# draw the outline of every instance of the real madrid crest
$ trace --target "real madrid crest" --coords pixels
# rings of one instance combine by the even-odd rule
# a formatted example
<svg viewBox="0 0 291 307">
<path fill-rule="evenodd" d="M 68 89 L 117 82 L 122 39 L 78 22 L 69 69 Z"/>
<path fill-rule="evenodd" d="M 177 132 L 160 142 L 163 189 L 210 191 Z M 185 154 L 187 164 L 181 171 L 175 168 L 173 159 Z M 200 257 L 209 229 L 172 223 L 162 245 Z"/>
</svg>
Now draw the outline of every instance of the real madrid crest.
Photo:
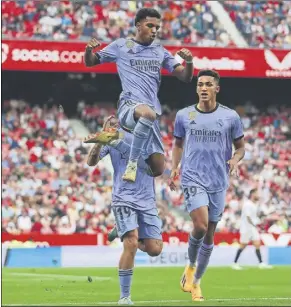
<svg viewBox="0 0 291 307">
<path fill-rule="evenodd" d="M 223 127 L 224 124 L 222 119 L 217 119 L 216 123 L 218 127 L 221 127 L 219 128 Z"/>
<path fill-rule="evenodd" d="M 127 40 L 126 43 L 126 47 L 130 49 L 134 46 L 134 42 L 131 40 Z"/>
<path fill-rule="evenodd" d="M 196 113 L 197 115 L 196 111 L 193 111 L 189 112 L 189 120 L 194 120 L 196 117 Z"/>
</svg>

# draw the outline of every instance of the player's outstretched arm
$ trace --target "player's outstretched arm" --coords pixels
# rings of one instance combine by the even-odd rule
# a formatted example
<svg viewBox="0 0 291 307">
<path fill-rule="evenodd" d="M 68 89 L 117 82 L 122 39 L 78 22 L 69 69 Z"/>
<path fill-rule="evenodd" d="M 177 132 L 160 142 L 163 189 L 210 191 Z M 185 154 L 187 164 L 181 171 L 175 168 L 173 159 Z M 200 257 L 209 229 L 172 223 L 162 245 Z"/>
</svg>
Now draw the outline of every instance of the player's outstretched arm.
<svg viewBox="0 0 291 307">
<path fill-rule="evenodd" d="M 182 156 L 183 152 L 183 146 L 184 140 L 181 138 L 175 138 L 174 147 L 173 146 L 172 157 L 172 168 L 170 178 L 170 186 L 171 190 L 175 190 L 176 189 L 175 180 L 179 174 L 179 170 L 178 168 L 181 161 Z"/>
<path fill-rule="evenodd" d="M 101 44 L 99 41 L 94 38 L 92 38 L 88 43 L 85 49 L 84 62 L 87 67 L 97 66 L 96 65 L 100 64 L 100 60 L 92 51 L 96 48 L 100 46 Z"/>
<path fill-rule="evenodd" d="M 185 67 L 181 65 L 177 66 L 173 72 L 173 75 L 177 77 L 180 80 L 187 83 L 190 83 L 193 77 L 193 68 L 194 70 L 193 61 L 193 57 L 191 52 L 187 49 L 184 48 L 177 52 L 177 54 L 183 59 L 184 59 L 186 64 Z"/>
</svg>

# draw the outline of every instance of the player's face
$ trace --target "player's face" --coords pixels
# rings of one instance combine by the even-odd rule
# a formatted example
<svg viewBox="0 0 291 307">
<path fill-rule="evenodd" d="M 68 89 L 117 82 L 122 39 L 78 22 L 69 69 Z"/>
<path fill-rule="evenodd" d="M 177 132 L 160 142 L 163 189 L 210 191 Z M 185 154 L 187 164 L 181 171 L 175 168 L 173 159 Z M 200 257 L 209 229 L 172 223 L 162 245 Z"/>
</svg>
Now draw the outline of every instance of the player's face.
<svg viewBox="0 0 291 307">
<path fill-rule="evenodd" d="M 150 44 L 153 42 L 157 35 L 157 33 L 160 28 L 160 19 L 153 17 L 147 17 L 147 18 L 138 23 L 137 24 L 137 28 L 139 37 L 143 43 Z"/>
<path fill-rule="evenodd" d="M 199 101 L 204 102 L 212 101 L 216 99 L 216 94 L 219 92 L 220 88 L 217 84 L 214 78 L 215 77 L 209 76 L 200 76 L 197 83 L 197 90 L 196 90 L 199 97 Z"/>
</svg>

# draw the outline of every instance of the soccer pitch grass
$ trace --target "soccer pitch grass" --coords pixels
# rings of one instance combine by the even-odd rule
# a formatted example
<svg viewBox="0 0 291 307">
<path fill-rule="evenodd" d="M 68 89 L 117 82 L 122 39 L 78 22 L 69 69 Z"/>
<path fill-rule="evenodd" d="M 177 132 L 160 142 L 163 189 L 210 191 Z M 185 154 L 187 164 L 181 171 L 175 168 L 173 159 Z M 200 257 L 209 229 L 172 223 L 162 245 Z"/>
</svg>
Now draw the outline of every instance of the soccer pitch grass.
<svg viewBox="0 0 291 307">
<path fill-rule="evenodd" d="M 131 296 L 135 305 L 146 306 L 190 306 L 194 305 L 205 306 L 291 306 L 291 267 L 284 266 L 266 270 L 261 270 L 257 268 L 246 268 L 241 271 L 236 271 L 226 267 L 215 268 L 210 266 L 201 284 L 206 301 L 202 302 L 191 302 L 191 294 L 180 291 L 179 281 L 183 271 L 183 267 L 151 268 L 134 268 L 133 283 Z M 44 269 L 14 269 L 4 268 L 2 272 L 2 304 L 8 306 L 115 306 L 119 298 L 118 270 L 114 268 L 66 268 Z M 88 282 L 88 276 L 92 276 L 92 282 Z"/>
</svg>

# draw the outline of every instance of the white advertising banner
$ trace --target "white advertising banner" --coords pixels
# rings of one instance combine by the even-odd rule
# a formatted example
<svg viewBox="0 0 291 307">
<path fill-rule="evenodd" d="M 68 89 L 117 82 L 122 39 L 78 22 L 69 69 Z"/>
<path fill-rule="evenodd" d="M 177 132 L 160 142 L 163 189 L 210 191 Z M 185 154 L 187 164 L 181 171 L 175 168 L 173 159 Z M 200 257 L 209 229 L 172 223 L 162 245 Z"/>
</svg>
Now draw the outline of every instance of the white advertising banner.
<svg viewBox="0 0 291 307">
<path fill-rule="evenodd" d="M 117 267 L 119 260 L 122 250 L 123 249 L 119 247 L 101 246 L 63 246 L 61 252 L 61 262 L 63 267 Z"/>
<path fill-rule="evenodd" d="M 62 246 L 61 262 L 63 267 L 117 267 L 122 250 L 122 247 L 100 246 Z M 135 260 L 135 266 L 183 266 L 188 263 L 188 251 L 187 246 L 166 246 L 158 257 L 150 257 L 145 253 L 138 250 Z M 228 266 L 232 264 L 238 247 L 228 246 L 216 246 L 214 249 L 210 259 L 210 266 Z M 248 246 L 242 253 L 238 262 L 243 265 L 257 265 L 258 261 L 256 256 L 254 246 Z M 263 259 L 268 264 L 268 248 L 262 246 L 261 250 Z"/>
</svg>

